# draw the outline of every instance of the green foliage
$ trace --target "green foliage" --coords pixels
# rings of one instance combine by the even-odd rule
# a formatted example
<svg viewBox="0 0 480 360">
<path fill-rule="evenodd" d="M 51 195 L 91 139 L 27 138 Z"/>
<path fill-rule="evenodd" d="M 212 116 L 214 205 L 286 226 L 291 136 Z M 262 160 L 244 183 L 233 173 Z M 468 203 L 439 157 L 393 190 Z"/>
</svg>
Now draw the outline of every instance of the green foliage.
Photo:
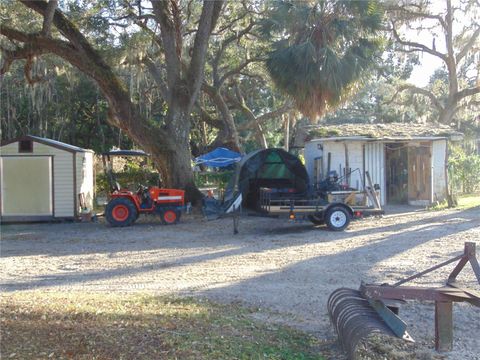
<svg viewBox="0 0 480 360">
<path fill-rule="evenodd" d="M 225 189 L 232 176 L 235 171 L 230 171 L 226 171 L 214 172 L 203 172 L 195 174 L 195 183 L 198 188 L 204 187 L 215 187 L 221 189 Z"/>
<path fill-rule="evenodd" d="M 126 188 L 133 191 L 137 190 L 139 185 L 150 186 L 159 186 L 159 176 L 157 172 L 152 171 L 148 169 L 137 168 L 131 164 L 126 170 L 120 173 L 115 174 L 116 181 L 120 184 L 122 188 Z M 104 195 L 108 194 L 111 190 L 109 186 L 108 178 L 104 173 L 96 174 L 96 191 L 97 195 L 103 194 Z"/>
<path fill-rule="evenodd" d="M 382 22 L 383 10 L 377 1 L 339 1 L 295 2 L 282 1 L 274 3 L 270 11 L 270 16 L 262 22 L 265 36 L 278 36 L 266 64 L 268 70 L 277 86 L 294 99 L 299 110 L 312 119 L 324 114 L 329 107 L 334 107 L 345 100 L 347 94 L 356 87 L 357 83 L 364 76 L 367 69 L 371 68 L 382 47 L 382 41 L 378 35 Z"/>
<path fill-rule="evenodd" d="M 449 179 L 454 190 L 463 192 L 464 193 L 472 193 L 480 190 L 480 155 L 474 154 L 468 154 L 460 147 L 457 146 L 452 148 L 449 158 Z"/>
</svg>

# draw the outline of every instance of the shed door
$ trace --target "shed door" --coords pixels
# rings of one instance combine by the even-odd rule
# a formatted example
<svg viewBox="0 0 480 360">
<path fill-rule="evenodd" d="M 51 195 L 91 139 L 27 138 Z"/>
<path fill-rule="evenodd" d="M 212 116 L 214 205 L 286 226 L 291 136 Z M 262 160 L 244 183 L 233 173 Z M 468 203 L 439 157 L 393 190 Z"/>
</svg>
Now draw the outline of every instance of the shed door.
<svg viewBox="0 0 480 360">
<path fill-rule="evenodd" d="M 409 147 L 408 158 L 409 164 L 408 195 L 409 201 L 414 201 L 418 200 L 429 201 L 431 200 L 431 157 L 430 144 L 426 143 L 421 143 L 419 147 Z"/>
<path fill-rule="evenodd" d="M 53 215 L 52 182 L 52 158 L 44 156 L 22 156 L 20 157 L 4 157 L 0 158 L 1 164 L 1 204 L 2 216 L 49 216 Z"/>
</svg>

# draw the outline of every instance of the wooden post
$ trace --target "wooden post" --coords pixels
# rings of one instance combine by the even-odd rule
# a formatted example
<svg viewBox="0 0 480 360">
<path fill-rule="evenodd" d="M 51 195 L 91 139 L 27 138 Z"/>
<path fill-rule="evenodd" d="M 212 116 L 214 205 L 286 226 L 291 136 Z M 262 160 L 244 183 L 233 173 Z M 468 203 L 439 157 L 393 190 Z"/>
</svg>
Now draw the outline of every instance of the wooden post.
<svg viewBox="0 0 480 360">
<path fill-rule="evenodd" d="M 453 327 L 452 302 L 450 301 L 445 302 L 441 301 L 435 301 L 435 349 L 440 352 L 444 352 L 451 351 L 453 347 Z"/>
</svg>

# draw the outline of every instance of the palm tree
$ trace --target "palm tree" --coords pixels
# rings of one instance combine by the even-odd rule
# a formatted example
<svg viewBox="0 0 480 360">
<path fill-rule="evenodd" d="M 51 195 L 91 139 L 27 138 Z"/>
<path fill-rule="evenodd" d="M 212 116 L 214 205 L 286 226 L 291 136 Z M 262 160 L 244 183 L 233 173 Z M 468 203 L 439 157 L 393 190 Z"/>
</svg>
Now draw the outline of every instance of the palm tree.
<svg viewBox="0 0 480 360">
<path fill-rule="evenodd" d="M 269 16 L 263 22 L 263 34 L 274 38 L 273 48 L 266 62 L 267 68 L 274 82 L 279 89 L 293 98 L 298 109 L 313 122 L 329 110 L 345 100 L 347 94 L 358 87 L 359 81 L 373 65 L 382 47 L 383 40 L 378 34 L 382 26 L 383 10 L 378 2 L 369 0 L 357 1 L 324 0 L 310 1 L 287 1 L 283 0 L 269 4 Z"/>
</svg>

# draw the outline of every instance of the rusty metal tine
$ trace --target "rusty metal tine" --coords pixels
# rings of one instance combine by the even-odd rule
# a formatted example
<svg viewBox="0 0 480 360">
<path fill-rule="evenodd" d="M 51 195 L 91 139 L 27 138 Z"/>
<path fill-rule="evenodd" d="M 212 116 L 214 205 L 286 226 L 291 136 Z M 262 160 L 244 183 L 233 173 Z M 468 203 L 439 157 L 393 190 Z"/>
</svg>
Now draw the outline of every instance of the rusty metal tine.
<svg viewBox="0 0 480 360">
<path fill-rule="evenodd" d="M 407 278 L 399 281 L 392 285 L 392 287 L 396 287 L 405 283 L 411 280 L 415 279 L 435 270 L 436 270 L 451 263 L 461 259 L 465 256 L 463 254 L 436 265 L 419 273 L 418 273 Z"/>
</svg>

